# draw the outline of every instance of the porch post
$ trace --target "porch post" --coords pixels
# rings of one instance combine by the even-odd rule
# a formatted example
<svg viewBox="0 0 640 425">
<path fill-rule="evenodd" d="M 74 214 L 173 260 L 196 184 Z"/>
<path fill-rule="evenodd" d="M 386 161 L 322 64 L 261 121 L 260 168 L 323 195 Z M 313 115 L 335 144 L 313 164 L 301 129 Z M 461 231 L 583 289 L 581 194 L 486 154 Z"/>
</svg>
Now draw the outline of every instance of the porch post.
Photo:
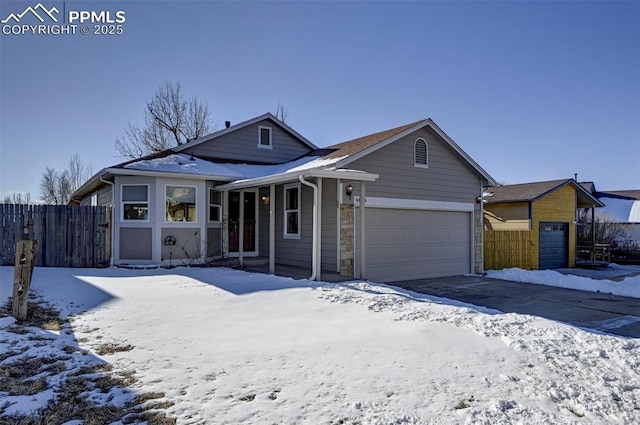
<svg viewBox="0 0 640 425">
<path fill-rule="evenodd" d="M 322 234 L 322 221 L 321 217 L 322 205 L 322 178 L 318 177 L 316 183 L 318 188 L 317 193 L 317 212 L 316 217 L 317 223 L 316 227 L 317 235 L 316 241 L 317 245 L 316 254 L 316 263 L 317 271 L 316 280 L 321 280 L 321 272 L 322 268 L 321 263 L 321 250 L 322 242 L 321 244 Z"/>
<path fill-rule="evenodd" d="M 360 250 L 360 274 L 359 278 L 364 280 L 366 276 L 365 269 L 365 205 L 366 201 L 365 194 L 365 184 L 363 180 L 360 184 L 360 227 L 361 225 L 360 234 L 360 245 L 359 243 Z"/>
<path fill-rule="evenodd" d="M 336 213 L 336 218 L 337 216 L 336 225 L 337 233 L 336 238 L 337 242 L 336 253 L 336 272 L 340 273 L 341 269 L 340 265 L 341 263 L 341 205 L 343 201 L 342 194 L 342 188 L 341 179 L 336 179 L 336 206 L 337 204 Z"/>
<path fill-rule="evenodd" d="M 244 245 L 244 202 L 244 193 L 245 193 L 243 189 L 241 189 L 239 195 L 240 198 L 239 201 L 239 246 L 238 255 L 240 267 L 244 267 L 243 257 Z"/>
<path fill-rule="evenodd" d="M 592 242 L 591 255 L 592 265 L 595 265 L 596 241 L 597 243 L 596 234 L 596 228 L 595 209 L 595 205 L 592 205 L 591 211 L 592 225 Z"/>
<path fill-rule="evenodd" d="M 221 253 L 223 260 L 225 257 L 229 258 L 229 223 L 228 219 L 229 213 L 229 191 L 224 189 L 223 194 L 222 217 Z"/>
<path fill-rule="evenodd" d="M 269 274 L 275 274 L 275 185 L 270 185 L 269 202 Z"/>
</svg>

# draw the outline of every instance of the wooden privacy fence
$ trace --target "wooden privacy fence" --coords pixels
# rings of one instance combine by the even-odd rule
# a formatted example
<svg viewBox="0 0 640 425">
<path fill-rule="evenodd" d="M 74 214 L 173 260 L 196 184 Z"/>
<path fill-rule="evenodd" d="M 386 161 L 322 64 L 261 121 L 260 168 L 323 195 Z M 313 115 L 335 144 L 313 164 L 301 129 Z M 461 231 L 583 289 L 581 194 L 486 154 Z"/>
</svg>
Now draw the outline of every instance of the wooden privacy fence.
<svg viewBox="0 0 640 425">
<path fill-rule="evenodd" d="M 505 268 L 517 267 L 528 270 L 532 269 L 532 246 L 531 231 L 527 230 L 484 230 L 484 266 L 485 270 L 497 270 Z"/>
<path fill-rule="evenodd" d="M 2 226 L 0 234 L 0 255 L 1 265 L 13 265 L 15 260 L 15 245 L 20 240 L 38 240 L 39 244 L 35 261 L 35 266 L 68 267 L 109 267 L 111 243 L 110 220 L 111 214 L 110 207 L 100 206 L 33 205 L 0 204 L 0 222 Z"/>
</svg>

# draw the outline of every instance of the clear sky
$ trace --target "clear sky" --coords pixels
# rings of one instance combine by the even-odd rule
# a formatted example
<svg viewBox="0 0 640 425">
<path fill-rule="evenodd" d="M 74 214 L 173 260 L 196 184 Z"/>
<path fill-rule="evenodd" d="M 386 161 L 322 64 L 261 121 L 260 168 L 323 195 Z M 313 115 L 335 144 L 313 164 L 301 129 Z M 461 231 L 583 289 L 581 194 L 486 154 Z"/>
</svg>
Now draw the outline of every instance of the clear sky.
<svg viewBox="0 0 640 425">
<path fill-rule="evenodd" d="M 124 11 L 123 35 L 0 35 L 0 196 L 28 191 L 38 199 L 40 174 L 47 166 L 63 170 L 75 152 L 96 171 L 119 162 L 113 143 L 127 123 L 141 120 L 145 102 L 160 84 L 168 80 L 181 83 L 184 91 L 208 102 L 218 129 L 229 119 L 234 124 L 274 110 L 279 102 L 287 108 L 290 125 L 318 146 L 325 146 L 430 117 L 501 184 L 568 178 L 594 181 L 599 190 L 640 189 L 640 1 L 487 2 L 248 2 L 148 1 L 108 2 L 42 1 L 44 7 L 62 10 Z M 37 0 L 16 2 L 1 0 L 0 18 L 37 4 Z M 38 23 L 26 15 L 23 22 Z"/>
</svg>

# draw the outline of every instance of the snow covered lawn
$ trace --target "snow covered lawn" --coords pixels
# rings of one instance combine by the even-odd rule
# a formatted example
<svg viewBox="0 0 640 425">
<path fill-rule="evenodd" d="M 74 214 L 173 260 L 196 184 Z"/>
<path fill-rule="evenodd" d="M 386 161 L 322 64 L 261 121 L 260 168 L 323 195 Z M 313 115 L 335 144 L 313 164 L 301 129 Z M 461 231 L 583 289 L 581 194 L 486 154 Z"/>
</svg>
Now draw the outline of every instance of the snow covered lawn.
<svg viewBox="0 0 640 425">
<path fill-rule="evenodd" d="M 491 314 L 390 287 L 367 282 L 328 284 L 256 274 L 220 268 L 179 268 L 170 270 L 74 269 L 36 268 L 32 289 L 70 317 L 74 339 L 93 357 L 112 364 L 115 370 L 134 370 L 139 380 L 133 387 L 138 392 L 164 393 L 173 404 L 166 412 L 181 424 L 448 424 L 471 423 L 504 424 L 594 423 L 621 424 L 640 423 L 640 340 L 597 334 L 539 318 L 514 314 Z M 27 399 L 0 392 L 0 407 L 12 412 L 24 411 L 45 404 L 52 392 Z M 10 295 L 13 268 L 1 267 L 1 301 Z M 11 319 L 0 319 L 0 352 L 5 351 L 14 335 L 5 331 Z M 97 351 L 107 342 L 119 346 L 133 346 L 132 350 L 101 355 Z M 53 342 L 39 351 L 61 349 Z"/>
</svg>

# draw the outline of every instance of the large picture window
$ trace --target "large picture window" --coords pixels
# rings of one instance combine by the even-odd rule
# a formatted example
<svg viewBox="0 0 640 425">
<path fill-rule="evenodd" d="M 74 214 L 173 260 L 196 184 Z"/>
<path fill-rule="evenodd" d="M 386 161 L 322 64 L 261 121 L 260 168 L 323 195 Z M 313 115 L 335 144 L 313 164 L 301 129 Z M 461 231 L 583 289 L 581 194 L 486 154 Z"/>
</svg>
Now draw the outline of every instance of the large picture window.
<svg viewBox="0 0 640 425">
<path fill-rule="evenodd" d="M 291 239 L 300 239 L 300 185 L 288 185 L 284 187 L 284 201 L 284 237 Z"/>
<path fill-rule="evenodd" d="M 148 193 L 148 185 L 121 185 L 122 213 L 122 218 L 124 221 L 133 220 L 141 220 L 148 221 L 149 206 Z"/>
<path fill-rule="evenodd" d="M 171 222 L 196 222 L 196 188 L 188 186 L 166 186 L 166 221 Z"/>
</svg>

